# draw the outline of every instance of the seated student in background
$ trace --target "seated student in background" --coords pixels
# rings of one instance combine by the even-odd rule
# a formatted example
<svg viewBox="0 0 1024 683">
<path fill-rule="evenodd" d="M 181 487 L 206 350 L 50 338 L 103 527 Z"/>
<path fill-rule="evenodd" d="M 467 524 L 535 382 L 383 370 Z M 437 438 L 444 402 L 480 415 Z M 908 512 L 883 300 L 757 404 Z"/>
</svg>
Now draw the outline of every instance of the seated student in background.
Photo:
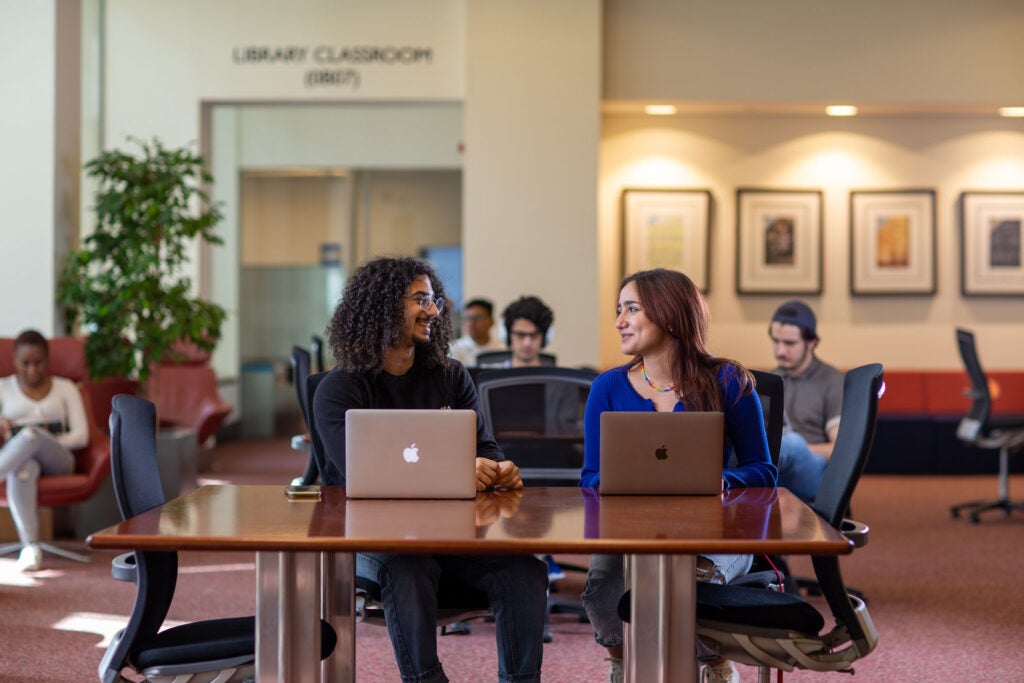
<svg viewBox="0 0 1024 683">
<path fill-rule="evenodd" d="M 6 495 L 22 546 L 17 565 L 22 572 L 41 569 L 42 552 L 39 546 L 39 523 L 37 502 L 39 476 L 68 474 L 74 470 L 75 459 L 71 451 L 87 446 L 89 435 L 86 414 L 80 391 L 71 380 L 50 375 L 48 369 L 49 345 L 41 333 L 28 329 L 16 337 L 13 348 L 15 374 L 0 380 L 0 477 L 6 478 Z"/>
<path fill-rule="evenodd" d="M 479 298 L 468 301 L 463 307 L 462 316 L 463 335 L 452 343 L 450 349 L 450 355 L 468 368 L 475 367 L 477 363 L 477 356 L 480 352 L 504 349 L 504 345 L 495 337 L 490 334 L 493 326 L 493 304 L 485 299 Z"/>
<path fill-rule="evenodd" d="M 773 371 L 784 379 L 785 428 L 779 454 L 779 485 L 788 489 L 809 503 L 814 499 L 838 433 L 842 404 L 844 373 L 817 358 L 816 351 L 820 340 L 816 331 L 816 318 L 809 306 L 800 300 L 791 300 L 780 305 L 771 318 L 769 333 L 774 356 L 778 364 Z"/>
<path fill-rule="evenodd" d="M 478 411 L 476 472 L 478 490 L 522 488 L 518 467 L 504 456 L 480 419 L 476 391 L 465 367 L 447 356 L 452 333 L 451 318 L 445 314 L 444 286 L 428 262 L 409 257 L 375 258 L 353 271 L 326 331 L 338 364 L 319 384 L 312 405 L 327 460 L 322 477 L 324 485 L 343 485 L 345 469 L 345 412 L 352 408 L 439 409 L 472 409 Z M 547 580 L 545 564 L 531 555 L 411 555 L 368 553 L 357 555 L 356 573 L 380 583 L 387 627 L 402 680 L 422 682 L 448 681 L 437 656 L 436 590 L 440 573 L 448 574 L 487 593 L 495 617 L 500 681 L 540 681 Z"/>
<path fill-rule="evenodd" d="M 685 274 L 665 269 L 654 269 L 629 275 L 621 284 L 617 306 L 616 328 L 620 336 L 622 353 L 633 356 L 629 363 L 601 374 L 592 385 L 585 411 L 585 460 L 580 483 L 583 487 L 597 487 L 600 480 L 600 414 L 607 411 L 722 411 L 725 416 L 725 447 L 723 455 L 723 488 L 775 487 L 777 472 L 770 459 L 761 407 L 750 373 L 738 362 L 712 355 L 705 346 L 709 315 L 701 293 Z M 623 629 L 616 607 L 624 591 L 622 556 L 594 555 L 582 598 L 599 644 L 608 648 L 610 665 L 609 682 L 622 681 Z M 697 560 L 698 579 L 725 583 L 749 571 L 752 559 L 749 555 L 700 555 Z M 697 656 L 707 664 L 704 681 L 736 681 L 739 677 L 731 663 L 699 651 Z M 736 468 L 724 467 L 733 451 L 736 457 Z"/>
<path fill-rule="evenodd" d="M 540 352 L 547 345 L 554 316 L 552 310 L 536 296 L 524 296 L 510 304 L 504 311 L 502 315 L 512 358 L 500 363 L 481 365 L 487 368 L 511 368 L 541 366 Z"/>
</svg>

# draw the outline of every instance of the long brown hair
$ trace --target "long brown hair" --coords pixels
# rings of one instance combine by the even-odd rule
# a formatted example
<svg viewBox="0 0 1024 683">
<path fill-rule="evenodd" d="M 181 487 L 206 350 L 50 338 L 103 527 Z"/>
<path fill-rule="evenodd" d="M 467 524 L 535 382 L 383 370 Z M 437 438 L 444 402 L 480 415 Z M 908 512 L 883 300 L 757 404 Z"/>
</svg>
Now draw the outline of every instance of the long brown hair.
<svg viewBox="0 0 1024 683">
<path fill-rule="evenodd" d="M 735 376 L 740 384 L 742 396 L 753 391 L 754 381 L 750 373 L 737 361 L 711 355 L 706 346 L 709 313 L 705 300 L 696 285 L 684 273 L 662 268 L 632 273 L 621 282 L 619 290 L 632 282 L 637 290 L 640 303 L 647 318 L 675 341 L 671 375 L 679 397 L 689 411 L 719 411 L 723 409 L 719 374 L 726 371 L 726 377 Z M 631 369 L 640 366 L 642 356 L 635 356 L 630 365 Z"/>
</svg>

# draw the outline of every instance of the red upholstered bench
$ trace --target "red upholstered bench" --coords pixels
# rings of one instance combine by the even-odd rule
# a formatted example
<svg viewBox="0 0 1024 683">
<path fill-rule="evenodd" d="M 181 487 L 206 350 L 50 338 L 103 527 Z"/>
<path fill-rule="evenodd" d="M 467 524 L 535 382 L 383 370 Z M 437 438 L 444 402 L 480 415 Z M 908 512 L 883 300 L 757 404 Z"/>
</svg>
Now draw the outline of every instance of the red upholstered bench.
<svg viewBox="0 0 1024 683">
<path fill-rule="evenodd" d="M 992 473 L 997 467 L 997 453 L 965 445 L 955 436 L 958 422 L 968 411 L 970 400 L 965 393 L 971 385 L 964 370 L 903 370 L 886 368 L 885 373 L 886 392 L 880 401 L 875 443 L 866 471 L 871 473 L 942 474 Z M 1024 413 L 1024 371 L 989 371 L 993 399 L 992 410 L 994 414 Z M 1024 471 L 1024 464 L 1019 459 L 1011 464 L 1015 471 Z"/>
</svg>

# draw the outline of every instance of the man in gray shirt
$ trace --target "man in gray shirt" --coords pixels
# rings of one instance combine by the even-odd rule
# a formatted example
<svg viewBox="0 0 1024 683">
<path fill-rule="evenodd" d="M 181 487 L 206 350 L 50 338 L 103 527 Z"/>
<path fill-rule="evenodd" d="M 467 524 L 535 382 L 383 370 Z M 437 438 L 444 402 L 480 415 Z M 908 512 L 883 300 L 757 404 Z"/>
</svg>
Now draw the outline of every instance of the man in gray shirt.
<svg viewBox="0 0 1024 683">
<path fill-rule="evenodd" d="M 802 301 L 792 300 L 781 305 L 772 316 L 769 333 L 777 366 L 773 371 L 784 378 L 785 427 L 780 454 L 778 485 L 786 487 L 807 502 L 814 499 L 838 432 L 843 392 L 843 373 L 834 367 L 819 360 L 814 353 L 820 340 L 816 333 L 816 319 L 812 310 Z"/>
</svg>

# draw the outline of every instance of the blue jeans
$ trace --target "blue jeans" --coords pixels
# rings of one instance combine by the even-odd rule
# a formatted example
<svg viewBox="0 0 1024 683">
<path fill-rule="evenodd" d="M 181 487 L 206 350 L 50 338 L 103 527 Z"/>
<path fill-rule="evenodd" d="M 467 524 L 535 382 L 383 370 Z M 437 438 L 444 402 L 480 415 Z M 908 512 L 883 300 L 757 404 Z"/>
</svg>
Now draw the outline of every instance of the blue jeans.
<svg viewBox="0 0 1024 683">
<path fill-rule="evenodd" d="M 778 486 L 786 488 L 806 502 L 813 502 L 821 482 L 827 462 L 825 457 L 810 450 L 805 439 L 797 432 L 789 431 L 783 434 L 780 451 Z"/>
<path fill-rule="evenodd" d="M 374 580 L 381 586 L 385 618 L 402 682 L 448 682 L 437 656 L 436 591 L 441 572 L 486 593 L 495 618 L 499 681 L 540 681 L 548 580 L 546 563 L 531 555 L 411 555 L 375 554 L 356 554 L 356 575 Z"/>
<path fill-rule="evenodd" d="M 595 633 L 595 642 L 605 647 L 621 647 L 623 643 L 623 623 L 618 614 L 618 602 L 625 591 L 623 557 L 619 555 L 592 555 L 584 591 L 582 595 L 582 602 Z M 752 555 L 701 555 L 713 562 L 721 577 L 723 583 L 727 583 L 737 577 L 747 573 L 751 566 L 753 559 Z M 699 645 L 698 654 L 703 654 Z"/>
</svg>

